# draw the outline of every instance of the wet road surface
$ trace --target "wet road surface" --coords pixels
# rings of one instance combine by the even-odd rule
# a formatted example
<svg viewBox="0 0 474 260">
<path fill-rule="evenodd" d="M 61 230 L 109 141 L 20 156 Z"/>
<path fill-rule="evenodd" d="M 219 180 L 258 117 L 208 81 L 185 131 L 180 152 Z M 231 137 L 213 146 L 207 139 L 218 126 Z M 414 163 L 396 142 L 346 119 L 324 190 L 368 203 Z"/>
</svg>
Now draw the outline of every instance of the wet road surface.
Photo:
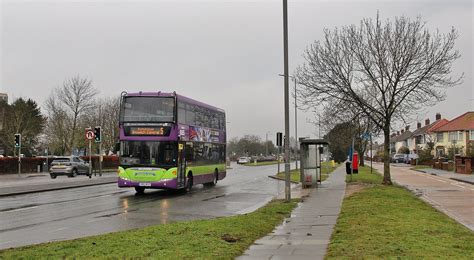
<svg viewBox="0 0 474 260">
<path fill-rule="evenodd" d="M 185 220 L 204 219 L 241 214 L 253 211 L 265 204 L 278 194 L 284 191 L 284 182 L 275 180 L 267 177 L 276 173 L 277 169 L 276 165 L 253 167 L 233 165 L 233 169 L 227 170 L 227 177 L 214 187 L 195 186 L 190 193 L 175 192 L 159 190 L 147 190 L 144 195 L 136 196 L 134 189 L 119 189 L 116 184 L 110 184 L 6 197 L 0 198 L 0 249 L 15 247 L 52 241 L 65 240 L 117 231 L 143 227 L 154 224 L 163 224 Z"/>
</svg>

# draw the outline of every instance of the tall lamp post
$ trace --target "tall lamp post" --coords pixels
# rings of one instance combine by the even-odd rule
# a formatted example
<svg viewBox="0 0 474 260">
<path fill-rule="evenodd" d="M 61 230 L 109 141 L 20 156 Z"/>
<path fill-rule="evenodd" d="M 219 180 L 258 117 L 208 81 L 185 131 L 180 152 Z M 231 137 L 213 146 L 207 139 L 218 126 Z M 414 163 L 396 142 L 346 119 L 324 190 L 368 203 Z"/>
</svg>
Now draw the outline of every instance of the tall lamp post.
<svg viewBox="0 0 474 260">
<path fill-rule="evenodd" d="M 265 152 L 265 156 L 268 156 L 268 134 L 272 132 L 268 131 L 266 133 L 265 151 L 266 153 Z"/>
<path fill-rule="evenodd" d="M 295 106 L 295 148 L 294 152 L 296 169 L 298 169 L 298 148 L 298 144 L 297 125 L 297 81 L 295 76 L 289 75 L 288 76 L 288 77 L 293 79 L 294 81 L 294 94 L 295 98 L 294 102 Z M 279 76 L 284 76 L 283 74 L 279 74 Z"/>
<path fill-rule="evenodd" d="M 284 88 L 285 120 L 285 140 L 284 144 L 285 160 L 285 199 L 288 203 L 291 199 L 290 178 L 289 150 L 289 138 L 290 134 L 289 127 L 289 93 L 288 54 L 288 39 L 287 4 L 287 0 L 283 0 L 283 24 L 284 58 Z"/>
</svg>

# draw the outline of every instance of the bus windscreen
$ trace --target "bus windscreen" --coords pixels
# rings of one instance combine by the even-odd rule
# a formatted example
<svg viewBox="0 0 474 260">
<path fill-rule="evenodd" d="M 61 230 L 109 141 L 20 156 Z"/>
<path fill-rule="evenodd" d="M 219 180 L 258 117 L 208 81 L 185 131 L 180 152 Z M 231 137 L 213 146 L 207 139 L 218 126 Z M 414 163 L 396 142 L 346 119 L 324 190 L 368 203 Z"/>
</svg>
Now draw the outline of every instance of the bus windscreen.
<svg viewBox="0 0 474 260">
<path fill-rule="evenodd" d="M 126 97 L 123 104 L 123 109 L 122 122 L 174 122 L 174 110 L 175 105 L 174 98 L 168 97 Z"/>
</svg>

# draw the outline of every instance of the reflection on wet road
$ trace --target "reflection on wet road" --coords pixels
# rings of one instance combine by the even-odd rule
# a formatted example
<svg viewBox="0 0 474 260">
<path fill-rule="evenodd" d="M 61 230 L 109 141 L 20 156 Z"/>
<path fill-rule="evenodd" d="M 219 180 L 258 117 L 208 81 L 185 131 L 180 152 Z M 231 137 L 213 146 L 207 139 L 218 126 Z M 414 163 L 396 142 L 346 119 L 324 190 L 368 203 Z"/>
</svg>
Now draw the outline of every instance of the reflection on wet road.
<svg viewBox="0 0 474 260">
<path fill-rule="evenodd" d="M 284 183 L 266 177 L 275 174 L 277 166 L 250 167 L 233 165 L 233 169 L 228 170 L 226 179 L 219 181 L 216 187 L 204 187 L 200 185 L 195 186 L 190 193 L 160 190 L 147 190 L 144 195 L 136 196 L 134 190 L 117 188 L 116 184 L 110 184 L 0 198 L 0 249 L 52 241 L 70 239 L 116 231 L 142 227 L 154 224 L 163 224 L 179 221 L 210 218 L 240 214 L 253 211 L 266 203 L 279 193 L 283 192 Z"/>
</svg>

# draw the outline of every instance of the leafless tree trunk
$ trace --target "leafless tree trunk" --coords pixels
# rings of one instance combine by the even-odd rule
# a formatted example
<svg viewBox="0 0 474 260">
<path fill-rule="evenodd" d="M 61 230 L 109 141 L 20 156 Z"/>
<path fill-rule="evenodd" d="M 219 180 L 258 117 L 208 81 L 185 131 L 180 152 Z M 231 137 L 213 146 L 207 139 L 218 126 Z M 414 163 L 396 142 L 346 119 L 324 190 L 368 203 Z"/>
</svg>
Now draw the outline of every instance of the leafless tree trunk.
<svg viewBox="0 0 474 260">
<path fill-rule="evenodd" d="M 372 19 L 363 19 L 358 27 L 354 25 L 346 26 L 332 31 L 325 29 L 323 41 L 317 41 L 308 47 L 304 55 L 306 62 L 298 68 L 296 73 L 298 82 L 303 86 L 299 89 L 298 96 L 309 106 L 316 106 L 321 103 L 332 104 L 354 104 L 379 129 L 384 132 L 384 184 L 391 184 L 390 172 L 389 143 L 390 127 L 392 122 L 401 119 L 423 107 L 434 104 L 444 99 L 446 89 L 461 83 L 462 76 L 453 79 L 450 75 L 453 62 L 460 57 L 458 51 L 454 50 L 454 44 L 457 34 L 454 28 L 446 34 L 441 34 L 437 31 L 433 33 L 429 32 L 420 18 L 414 20 L 404 17 L 397 17 L 393 21 L 387 20 L 383 24 L 378 15 L 374 22 Z"/>
<path fill-rule="evenodd" d="M 61 88 L 57 90 L 59 100 L 67 107 L 69 111 L 72 115 L 72 125 L 71 134 L 69 142 L 69 152 L 71 152 L 74 147 L 75 142 L 75 138 L 78 122 L 79 117 L 85 112 L 94 108 L 94 98 L 98 91 L 92 86 L 92 81 L 86 78 L 82 78 L 77 76 L 70 79 L 66 80 Z"/>
</svg>

